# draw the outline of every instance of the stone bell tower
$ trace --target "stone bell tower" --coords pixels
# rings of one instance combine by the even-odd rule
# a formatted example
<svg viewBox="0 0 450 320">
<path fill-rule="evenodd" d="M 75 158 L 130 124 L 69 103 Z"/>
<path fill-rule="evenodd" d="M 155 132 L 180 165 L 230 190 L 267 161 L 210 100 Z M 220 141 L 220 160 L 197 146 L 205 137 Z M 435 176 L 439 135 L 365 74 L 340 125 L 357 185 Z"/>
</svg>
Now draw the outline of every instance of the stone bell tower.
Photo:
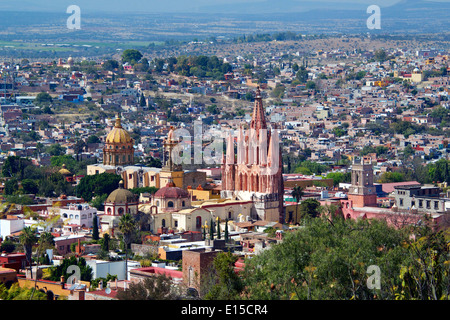
<svg viewBox="0 0 450 320">
<path fill-rule="evenodd" d="M 373 183 L 373 171 L 372 162 L 371 158 L 362 157 L 364 158 L 358 158 L 353 160 L 351 175 L 351 186 L 348 195 L 348 199 L 352 201 L 354 207 L 358 207 L 377 206 L 377 198 L 376 189 Z"/>
</svg>

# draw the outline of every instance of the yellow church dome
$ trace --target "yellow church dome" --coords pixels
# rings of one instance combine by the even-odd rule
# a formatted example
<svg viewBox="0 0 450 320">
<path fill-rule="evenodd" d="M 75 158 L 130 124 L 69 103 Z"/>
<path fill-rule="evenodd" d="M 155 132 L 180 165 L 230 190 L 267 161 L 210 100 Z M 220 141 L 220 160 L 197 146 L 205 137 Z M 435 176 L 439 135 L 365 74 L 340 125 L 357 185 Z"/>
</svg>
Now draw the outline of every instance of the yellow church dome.
<svg viewBox="0 0 450 320">
<path fill-rule="evenodd" d="M 63 168 L 59 170 L 59 173 L 66 176 L 67 175 L 72 175 L 72 173 L 67 169 L 65 164 L 63 164 L 62 167 Z"/>
<path fill-rule="evenodd" d="M 122 127 L 121 122 L 119 115 L 117 115 L 116 120 L 115 126 L 114 127 L 109 133 L 106 138 L 105 142 L 109 144 L 122 144 L 131 143 L 134 141 L 133 140 L 128 132 Z"/>
</svg>

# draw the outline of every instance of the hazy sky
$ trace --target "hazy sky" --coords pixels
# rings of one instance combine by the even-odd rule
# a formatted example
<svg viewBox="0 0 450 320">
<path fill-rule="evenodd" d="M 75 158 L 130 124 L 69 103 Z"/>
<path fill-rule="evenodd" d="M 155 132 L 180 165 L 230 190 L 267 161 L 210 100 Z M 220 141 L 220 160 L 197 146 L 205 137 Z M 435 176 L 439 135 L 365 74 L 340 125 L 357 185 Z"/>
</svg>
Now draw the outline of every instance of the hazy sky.
<svg viewBox="0 0 450 320">
<path fill-rule="evenodd" d="M 272 10 L 290 12 L 302 11 L 313 8 L 340 8 L 347 9 L 353 5 L 358 9 L 363 6 L 367 6 L 375 4 L 381 6 L 389 6 L 403 1 L 414 2 L 425 2 L 425 0 L 164 0 L 54 0 L 0 0 L 0 10 L 31 11 L 43 11 L 64 12 L 69 5 L 77 5 L 81 8 L 82 12 L 145 12 L 149 13 L 170 12 L 221 12 L 221 10 L 230 11 L 238 11 L 242 8 L 251 10 L 255 8 L 262 8 L 269 12 Z M 450 0 L 439 0 L 449 2 Z"/>
</svg>

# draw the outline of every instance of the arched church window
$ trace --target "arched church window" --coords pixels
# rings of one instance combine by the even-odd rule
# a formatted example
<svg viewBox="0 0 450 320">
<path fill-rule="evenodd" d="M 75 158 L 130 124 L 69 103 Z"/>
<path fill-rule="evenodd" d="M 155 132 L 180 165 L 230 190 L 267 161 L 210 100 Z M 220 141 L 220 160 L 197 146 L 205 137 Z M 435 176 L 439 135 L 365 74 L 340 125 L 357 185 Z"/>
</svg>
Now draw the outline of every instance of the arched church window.
<svg viewBox="0 0 450 320">
<path fill-rule="evenodd" d="M 164 228 L 166 224 L 165 221 L 165 219 L 162 219 L 161 224 L 162 227 Z"/>
<path fill-rule="evenodd" d="M 197 216 L 196 219 L 196 228 L 201 228 L 202 224 L 202 220 L 201 216 Z"/>
<path fill-rule="evenodd" d="M 174 206 L 174 203 L 171 201 L 168 202 L 168 207 L 171 208 L 175 207 Z"/>
<path fill-rule="evenodd" d="M 185 207 L 185 201 L 182 201 L 182 207 Z"/>
<path fill-rule="evenodd" d="M 124 209 L 123 208 L 119 208 L 118 210 L 118 214 L 121 215 L 123 215 L 124 211 Z"/>
</svg>

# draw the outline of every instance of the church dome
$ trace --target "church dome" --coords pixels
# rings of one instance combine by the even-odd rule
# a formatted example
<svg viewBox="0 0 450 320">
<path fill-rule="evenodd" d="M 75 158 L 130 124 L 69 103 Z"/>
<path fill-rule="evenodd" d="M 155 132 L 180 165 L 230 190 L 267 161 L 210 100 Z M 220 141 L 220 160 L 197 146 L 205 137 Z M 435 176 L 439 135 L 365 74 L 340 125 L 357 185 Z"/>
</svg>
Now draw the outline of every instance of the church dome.
<svg viewBox="0 0 450 320">
<path fill-rule="evenodd" d="M 106 138 L 105 142 L 108 144 L 124 144 L 133 143 L 133 140 L 128 132 L 122 127 L 121 122 L 119 115 L 117 115 L 115 124 L 114 128 L 110 131 Z"/>
<path fill-rule="evenodd" d="M 62 170 L 61 168 L 58 172 L 63 175 L 66 176 L 72 175 L 72 173 L 67 169 L 65 164 L 62 165 Z"/>
<path fill-rule="evenodd" d="M 120 181 L 119 186 L 119 188 L 110 193 L 110 194 L 105 201 L 105 203 L 113 203 L 118 204 L 133 203 L 137 202 L 136 195 L 127 189 L 123 189 L 123 181 Z"/>
<path fill-rule="evenodd" d="M 189 192 L 181 188 L 174 186 L 176 185 L 172 182 L 168 182 L 166 186 L 158 190 L 154 195 L 155 198 L 189 198 L 190 196 Z"/>
</svg>

